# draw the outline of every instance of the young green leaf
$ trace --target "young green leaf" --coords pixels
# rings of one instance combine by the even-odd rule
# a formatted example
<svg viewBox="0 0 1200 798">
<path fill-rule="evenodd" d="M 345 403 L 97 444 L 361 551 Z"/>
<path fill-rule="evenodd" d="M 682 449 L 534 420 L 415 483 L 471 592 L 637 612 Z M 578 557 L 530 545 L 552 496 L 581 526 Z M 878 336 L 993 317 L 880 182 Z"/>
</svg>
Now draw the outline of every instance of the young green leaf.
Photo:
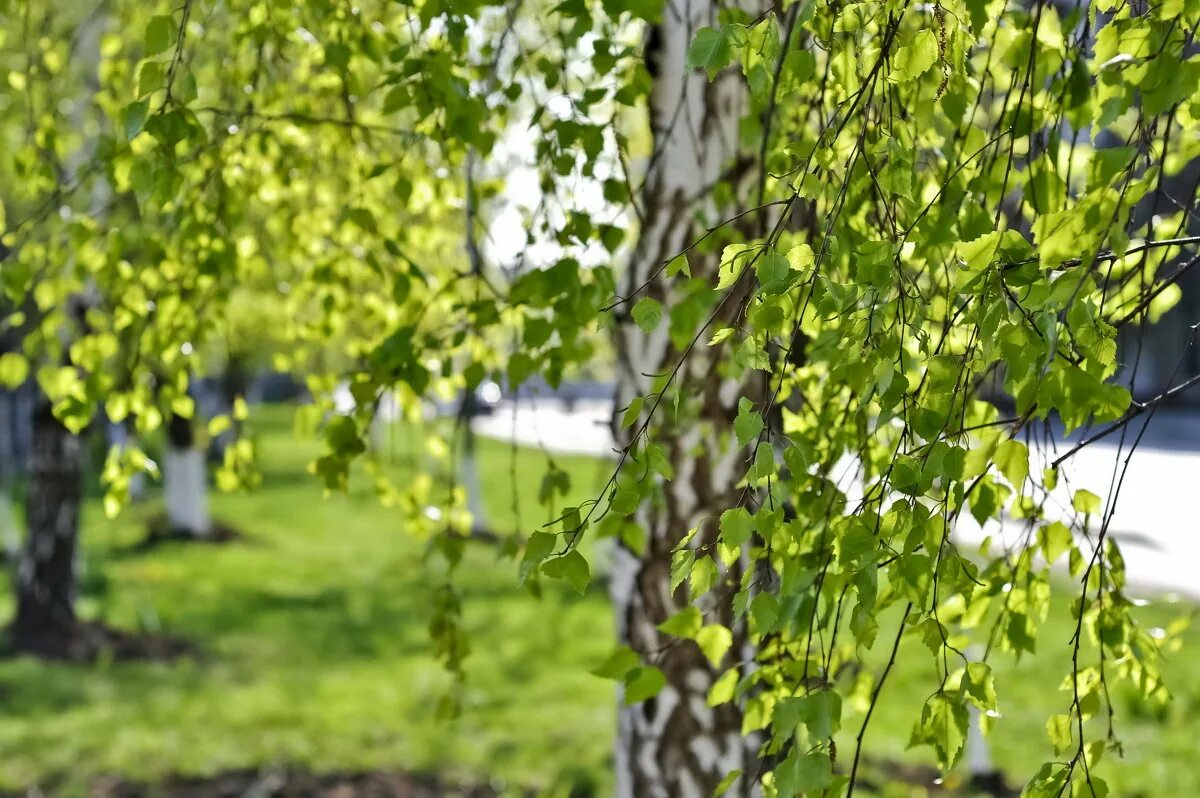
<svg viewBox="0 0 1200 798">
<path fill-rule="evenodd" d="M 726 25 L 718 29 L 710 27 L 702 27 L 695 32 L 687 54 L 686 65 L 689 69 L 703 68 L 707 73 L 711 81 L 720 71 L 729 65 L 733 55 L 732 42 L 732 26 Z"/>
<path fill-rule="evenodd" d="M 912 80 L 923 74 L 934 64 L 938 57 L 938 44 L 936 36 L 932 30 L 925 29 L 917 33 L 910 43 L 899 48 L 896 53 L 890 78 L 893 82 L 904 82 Z"/>
<path fill-rule="evenodd" d="M 631 649 L 625 646 L 621 646 L 616 649 L 599 665 L 590 672 L 594 675 L 605 679 L 622 680 L 633 670 L 639 666 L 640 662 L 638 655 Z"/>
<path fill-rule="evenodd" d="M 652 666 L 642 666 L 631 671 L 626 677 L 624 692 L 624 701 L 626 705 L 630 705 L 640 703 L 658 694 L 666 684 L 666 677 L 659 668 Z"/>
<path fill-rule="evenodd" d="M 167 50 L 170 46 L 177 33 L 177 26 L 173 17 L 169 15 L 156 15 L 150 19 L 146 26 L 144 40 L 146 55 L 151 56 L 159 54 Z"/>
<path fill-rule="evenodd" d="M 765 428 L 765 424 L 760 414 L 753 409 L 753 404 L 747 397 L 743 397 L 739 399 L 738 412 L 734 422 L 734 428 L 739 446 L 745 446 L 757 439 Z"/>
<path fill-rule="evenodd" d="M 635 304 L 632 310 L 632 316 L 635 322 L 643 332 L 650 333 L 660 324 L 663 314 L 661 304 L 652 298 L 646 297 Z"/>
</svg>

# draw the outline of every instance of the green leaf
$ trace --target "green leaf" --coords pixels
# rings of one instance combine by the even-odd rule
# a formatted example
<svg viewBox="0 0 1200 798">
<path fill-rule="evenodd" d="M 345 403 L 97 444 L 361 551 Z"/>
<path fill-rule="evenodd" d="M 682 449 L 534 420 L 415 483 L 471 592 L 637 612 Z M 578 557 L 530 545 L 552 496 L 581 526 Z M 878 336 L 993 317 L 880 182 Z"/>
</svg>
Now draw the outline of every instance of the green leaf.
<svg viewBox="0 0 1200 798">
<path fill-rule="evenodd" d="M 605 679 L 624 680 L 629 673 L 640 665 L 640 660 L 636 652 L 626 646 L 622 646 L 613 651 L 603 662 L 590 672 L 594 675 Z"/>
<path fill-rule="evenodd" d="M 991 668 L 986 663 L 978 662 L 972 662 L 967 665 L 963 681 L 963 687 L 969 699 L 983 711 L 994 711 L 997 707 L 997 697 L 994 684 L 994 678 Z"/>
<path fill-rule="evenodd" d="M 150 60 L 143 60 L 138 68 L 137 81 L 138 88 L 137 93 L 139 97 L 144 97 L 164 87 L 165 83 L 165 70 L 161 62 Z"/>
<path fill-rule="evenodd" d="M 1100 513 L 1102 505 L 1100 497 L 1096 494 L 1085 489 L 1080 489 L 1075 492 L 1072 502 L 1075 510 L 1080 513 L 1094 515 Z"/>
<path fill-rule="evenodd" d="M 1070 749 L 1072 744 L 1071 716 L 1064 714 L 1055 714 L 1048 719 L 1045 726 L 1047 734 L 1057 754 L 1061 754 Z"/>
<path fill-rule="evenodd" d="M 362 453 L 366 448 L 361 438 L 357 427 L 353 419 L 347 416 L 337 416 L 330 419 L 325 431 L 325 439 L 331 449 L 339 455 L 352 456 Z"/>
<path fill-rule="evenodd" d="M 29 364 L 24 356 L 15 352 L 8 352 L 0 355 L 0 385 L 10 389 L 15 389 L 24 383 L 28 377 L 29 371 Z"/>
<path fill-rule="evenodd" d="M 527 353 L 517 352 L 508 361 L 507 372 L 510 388 L 514 389 L 527 380 L 537 370 L 536 362 Z"/>
<path fill-rule="evenodd" d="M 995 262 L 997 250 L 1001 237 L 1000 233 L 993 231 L 972 240 L 959 243 L 957 247 L 958 256 L 961 261 L 961 267 L 955 279 L 954 288 L 956 292 L 973 292 L 977 290 L 981 276 L 985 274 Z"/>
<path fill-rule="evenodd" d="M 995 452 L 995 463 L 1013 488 L 1019 491 L 1028 475 L 1029 465 L 1029 457 L 1026 445 L 1020 441 L 1009 439 L 998 445 Z"/>
<path fill-rule="evenodd" d="M 681 253 L 669 261 L 666 267 L 666 276 L 669 278 L 681 274 L 687 277 L 691 277 L 691 272 L 687 257 L 685 253 Z"/>
<path fill-rule="evenodd" d="M 761 444 L 756 447 L 753 463 L 747 475 L 748 480 L 752 485 L 757 485 L 772 477 L 775 472 L 775 452 L 771 445 Z"/>
<path fill-rule="evenodd" d="M 754 527 L 754 519 L 745 507 L 736 507 L 723 512 L 720 518 L 720 530 L 722 541 L 728 546 L 740 549 L 749 541 Z"/>
<path fill-rule="evenodd" d="M 195 403 L 191 396 L 185 395 L 172 397 L 170 404 L 171 410 L 174 414 L 186 419 L 191 419 L 194 414 L 195 408 Z"/>
<path fill-rule="evenodd" d="M 701 556 L 696 559 L 689 575 L 689 581 L 692 597 L 697 598 L 708 592 L 717 581 L 717 573 L 715 561 L 710 556 Z"/>
<path fill-rule="evenodd" d="M 674 478 L 674 467 L 665 445 L 658 443 L 651 443 L 646 446 L 645 459 L 651 471 L 669 481 Z"/>
<path fill-rule="evenodd" d="M 631 427 L 639 418 L 645 403 L 645 397 L 641 396 L 635 396 L 625 410 L 622 417 L 621 424 L 622 429 Z"/>
<path fill-rule="evenodd" d="M 777 794 L 781 796 L 815 795 L 833 784 L 832 764 L 828 755 L 820 752 L 804 754 L 794 747 L 787 759 L 777 767 L 774 772 Z"/>
<path fill-rule="evenodd" d="M 928 744 L 935 750 L 939 763 L 943 770 L 949 770 L 956 764 L 963 750 L 967 733 L 969 720 L 966 706 L 947 692 L 939 691 L 925 703 L 921 716 L 913 730 L 911 745 Z"/>
<path fill-rule="evenodd" d="M 1022 798 L 1060 798 L 1067 781 L 1069 770 L 1067 765 L 1057 762 L 1050 762 L 1044 764 L 1022 792 Z"/>
<path fill-rule="evenodd" d="M 773 725 L 777 735 L 790 736 L 802 722 L 815 740 L 822 740 L 830 737 L 840 729 L 842 706 L 842 699 L 834 690 L 822 689 L 813 692 L 806 696 L 782 699 L 776 707 Z"/>
<path fill-rule="evenodd" d="M 546 576 L 556 579 L 562 579 L 572 586 L 581 595 L 585 593 L 587 586 L 590 581 L 590 571 L 587 561 L 579 551 L 573 550 L 562 556 L 552 559 L 544 563 L 541 570 Z"/>
<path fill-rule="evenodd" d="M 527 541 L 524 556 L 520 568 L 520 581 L 523 582 L 553 551 L 557 544 L 558 536 L 554 534 L 539 531 L 532 534 Z"/>
<path fill-rule="evenodd" d="M 755 269 L 763 293 L 769 295 L 781 294 L 787 290 L 795 276 L 788 258 L 772 248 L 757 260 Z"/>
<path fill-rule="evenodd" d="M 130 141 L 138 135 L 143 129 L 148 112 L 149 104 L 148 100 L 138 100 L 125 105 L 121 112 L 121 124 L 126 140 Z"/>
<path fill-rule="evenodd" d="M 652 298 L 646 297 L 635 304 L 632 310 L 632 317 L 642 331 L 649 334 L 660 324 L 663 314 L 661 304 Z"/>
<path fill-rule="evenodd" d="M 694 639 L 697 644 L 713 666 L 718 666 L 726 653 L 732 645 L 732 632 L 724 626 L 719 624 L 711 624 L 703 627 L 695 634 Z"/>
<path fill-rule="evenodd" d="M 739 677 L 739 670 L 735 667 L 728 670 L 712 685 L 707 696 L 707 703 L 711 706 L 716 706 L 730 701 L 734 698 Z"/>
<path fill-rule="evenodd" d="M 718 784 L 714 792 L 714 798 L 719 798 L 731 789 L 744 772 L 740 769 L 735 769 L 726 774 Z"/>
<path fill-rule="evenodd" d="M 641 500 L 641 495 L 634 489 L 627 487 L 619 487 L 614 491 L 610 507 L 610 511 L 621 515 L 632 515 L 637 509 Z"/>
<path fill-rule="evenodd" d="M 963 480 L 970 480 L 982 474 L 987 472 L 994 459 L 995 452 L 999 444 L 995 435 L 981 435 L 980 443 L 965 454 L 962 475 Z"/>
<path fill-rule="evenodd" d="M 720 264 L 718 268 L 718 278 L 717 289 L 722 290 L 730 287 L 737 283 L 749 259 L 752 255 L 752 250 L 744 245 L 729 245 L 723 250 Z"/>
<path fill-rule="evenodd" d="M 729 65 L 733 55 L 731 26 L 726 25 L 718 29 L 705 26 L 696 31 L 687 54 L 686 63 L 687 69 L 704 68 L 711 81 L 717 73 Z"/>
<path fill-rule="evenodd" d="M 695 551 L 691 549 L 684 549 L 675 552 L 672 557 L 671 572 L 670 576 L 671 580 L 670 590 L 674 592 L 690 575 L 695 562 Z"/>
<path fill-rule="evenodd" d="M 842 700 L 840 695 L 832 690 L 819 690 L 806 697 L 806 704 L 803 714 L 804 722 L 813 736 L 820 739 L 830 737 L 839 730 L 842 710 Z"/>
<path fill-rule="evenodd" d="M 799 244 L 788 251 L 787 258 L 792 269 L 801 272 L 805 272 L 813 268 L 816 259 L 815 254 L 812 249 L 808 244 Z"/>
<path fill-rule="evenodd" d="M 878 543 L 874 530 L 871 526 L 860 519 L 853 519 L 843 527 L 844 531 L 838 535 L 836 542 L 839 563 L 844 567 L 852 567 L 875 550 Z"/>
<path fill-rule="evenodd" d="M 912 80 L 923 74 L 934 64 L 938 57 L 938 45 L 937 38 L 933 31 L 927 29 L 919 32 L 910 44 L 900 47 L 896 53 L 890 78 L 894 82 L 904 82 Z"/>
<path fill-rule="evenodd" d="M 734 422 L 734 428 L 739 446 L 746 446 L 752 441 L 756 440 L 765 428 L 765 424 L 761 415 L 753 409 L 753 403 L 746 397 L 739 398 L 738 413 Z"/>
<path fill-rule="evenodd" d="M 1048 563 L 1054 563 L 1064 553 L 1071 549 L 1074 543 L 1074 538 L 1069 528 L 1060 521 L 1054 521 L 1042 528 L 1039 532 L 1039 538 L 1043 551 L 1043 555 Z"/>
<path fill-rule="evenodd" d="M 769 593 L 760 593 L 751 600 L 749 609 L 755 633 L 762 634 L 773 631 L 779 618 L 780 602 L 775 596 Z"/>
<path fill-rule="evenodd" d="M 710 347 L 718 345 L 729 339 L 736 331 L 730 327 L 726 327 L 716 331 L 712 336 L 708 342 L 708 346 Z"/>
<path fill-rule="evenodd" d="M 657 695 L 666 684 L 666 677 L 659 668 L 652 666 L 644 666 L 631 671 L 625 680 L 624 701 L 626 705 L 630 705 L 642 702 Z"/>
<path fill-rule="evenodd" d="M 794 735 L 801 722 L 804 705 L 804 698 L 787 696 L 780 699 L 775 705 L 771 718 L 772 729 L 775 736 L 782 739 Z"/>
<path fill-rule="evenodd" d="M 701 630 L 703 622 L 701 614 L 698 608 L 690 605 L 657 626 L 659 630 L 672 636 L 691 640 Z"/>
<path fill-rule="evenodd" d="M 887 241 L 878 240 L 866 242 L 859 247 L 856 254 L 856 276 L 859 283 L 881 289 L 887 289 L 894 279 L 893 265 L 894 259 L 892 244 Z"/>
<path fill-rule="evenodd" d="M 146 26 L 144 39 L 146 55 L 151 56 L 159 54 L 170 48 L 173 39 L 178 32 L 174 18 L 169 15 L 156 15 L 151 18 Z"/>
</svg>

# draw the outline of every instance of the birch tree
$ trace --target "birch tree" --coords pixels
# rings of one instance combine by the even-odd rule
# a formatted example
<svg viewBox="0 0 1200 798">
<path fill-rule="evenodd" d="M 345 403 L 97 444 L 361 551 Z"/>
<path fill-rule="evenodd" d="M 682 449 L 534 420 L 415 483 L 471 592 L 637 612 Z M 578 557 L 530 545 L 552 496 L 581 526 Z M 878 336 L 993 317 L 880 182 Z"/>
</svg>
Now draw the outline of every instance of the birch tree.
<svg viewBox="0 0 1200 798">
<path fill-rule="evenodd" d="M 656 656 L 665 684 L 654 700 L 621 705 L 616 762 L 619 795 L 710 795 L 733 770 L 754 771 L 758 738 L 743 735 L 740 706 L 733 702 L 711 707 L 706 698 L 720 675 L 725 648 L 740 656 L 750 655 L 752 643 L 729 601 L 747 563 L 741 556 L 722 564 L 722 586 L 695 602 L 708 621 L 728 630 L 706 651 L 692 645 L 665 647 L 670 638 L 657 626 L 686 608 L 691 613 L 690 589 L 677 587 L 671 575 L 674 552 L 714 545 L 719 534 L 713 520 L 738 501 L 739 451 L 726 435 L 746 381 L 718 373 L 722 347 L 694 349 L 696 331 L 654 323 L 654 317 L 689 301 L 690 285 L 669 278 L 662 267 L 687 270 L 693 279 L 716 283 L 720 261 L 719 251 L 691 252 L 704 227 L 719 225 L 748 200 L 762 170 L 739 129 L 750 103 L 744 81 L 733 71 L 722 72 L 710 83 L 704 72 L 689 68 L 688 50 L 697 32 L 720 26 L 720 5 L 697 1 L 671 9 L 648 30 L 643 57 L 655 79 L 648 98 L 652 151 L 638 202 L 643 226 L 621 283 L 623 295 L 640 297 L 615 313 L 619 408 L 637 407 L 648 394 L 657 402 L 666 381 L 686 397 L 687 407 L 675 410 L 690 423 L 660 426 L 653 443 L 674 473 L 660 503 L 643 503 L 633 515 L 643 532 L 636 546 L 619 540 L 611 585 L 620 640 L 643 656 Z M 615 423 L 624 450 L 633 454 L 642 413 L 635 413 L 631 424 Z M 738 297 L 731 296 L 705 313 L 728 324 L 735 322 Z M 754 782 L 750 777 L 739 780 L 739 793 L 749 794 Z M 723 196 L 713 190 L 722 183 L 731 187 Z M 747 13 L 756 13 L 755 4 L 745 4 Z"/>
<path fill-rule="evenodd" d="M 589 589 L 591 540 L 617 541 L 611 582 L 620 639 L 597 673 L 619 684 L 618 786 L 624 796 L 855 794 L 876 708 L 898 656 L 925 659 L 932 675 L 910 735 L 948 771 L 960 761 L 972 707 L 1001 735 L 1003 694 L 989 663 L 1061 643 L 1072 650 L 1061 706 L 1047 708 L 1046 763 L 1021 774 L 1030 795 L 1101 795 L 1120 732 L 1110 688 L 1119 682 L 1162 701 L 1161 641 L 1137 623 L 1110 524 L 1123 472 L 1115 466 L 1109 500 L 1070 482 L 1071 457 L 1099 439 L 1119 440 L 1126 456 L 1157 409 L 1198 382 L 1168 379 L 1144 402 L 1130 398 L 1141 355 L 1118 355 L 1117 333 L 1145 328 L 1179 301 L 1178 282 L 1195 261 L 1195 190 L 1166 190 L 1196 155 L 1200 66 L 1192 52 L 1200 11 L 1195 3 L 1058 5 L 980 0 L 857 3 L 561 2 L 266 3 L 188 1 L 179 8 L 115 4 L 124 24 L 103 55 L 104 142 L 94 166 L 112 185 L 123 212 L 70 224 L 37 208 L 79 204 L 87 180 L 36 180 L 4 235 L 5 288 L 14 303 L 80 282 L 80 263 L 42 245 L 74 235 L 95 253 L 83 266 L 104 297 L 69 369 L 46 370 L 40 337 L 25 346 L 62 420 L 85 419 L 101 404 L 150 428 L 185 406 L 187 375 L 239 285 L 276 293 L 289 312 L 277 365 L 304 373 L 317 402 L 302 413 L 325 447 L 310 468 L 328 490 L 365 476 L 447 566 L 431 576 L 433 650 L 459 677 L 469 648 L 454 583 L 471 522 L 465 491 L 426 472 L 404 485 L 390 484 L 366 442 L 380 397 L 394 392 L 408 418 L 491 379 L 515 388 L 537 375 L 553 385 L 611 353 L 618 390 L 616 463 L 596 496 L 504 541 L 519 583 Z M 3 168 L 14 174 L 38 159 L 63 121 L 50 111 L 39 127 L 5 132 L 23 145 Z M 1038 643 L 1039 626 L 1057 600 L 1077 619 L 1073 639 Z M 138 456 L 110 458 L 111 509 Z M 24 69 L 19 48 L 8 60 L 10 93 L 44 77 Z M 462 242 L 503 234 L 519 244 L 466 252 Z M 547 503 L 565 496 L 563 476 L 551 469 L 541 484 Z M 537 185 L 537 199 L 521 205 L 504 194 L 518 181 Z M 958 535 L 969 517 L 990 536 L 980 547 Z M 354 397 L 349 413 L 330 413 L 339 385 Z M 170 391 L 153 393 L 144 377 L 166 371 Z M 1051 588 L 1051 567 L 1064 568 L 1071 589 Z M 1082 430 L 1075 445 L 1052 451 L 1061 433 Z M 3 8 L 16 21 L 33 6 L 9 1 Z M 246 471 L 238 460 L 226 465 L 229 487 Z M 431 450 L 452 450 L 432 428 Z M 1133 214 L 1150 197 L 1159 214 Z M 470 157 L 485 167 L 468 182 Z"/>
</svg>

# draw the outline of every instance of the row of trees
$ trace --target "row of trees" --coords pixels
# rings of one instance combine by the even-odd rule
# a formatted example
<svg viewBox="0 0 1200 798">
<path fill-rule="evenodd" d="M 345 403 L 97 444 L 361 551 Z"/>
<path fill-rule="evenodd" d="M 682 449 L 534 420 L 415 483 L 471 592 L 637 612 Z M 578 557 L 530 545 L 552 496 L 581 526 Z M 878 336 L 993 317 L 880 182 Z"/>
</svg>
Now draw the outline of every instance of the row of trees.
<svg viewBox="0 0 1200 798">
<path fill-rule="evenodd" d="M 1109 684 L 1120 679 L 1159 697 L 1159 645 L 1130 615 L 1119 552 L 1106 534 L 1112 507 L 1079 490 L 1066 518 L 1049 513 L 1062 457 L 1043 473 L 1020 433 L 1056 418 L 1070 430 L 1092 421 L 1120 434 L 1152 416 L 1161 398 L 1137 404 L 1116 380 L 1118 332 L 1143 327 L 1173 304 L 1197 240 L 1188 235 L 1197 190 L 1176 180 L 1195 155 L 1199 65 L 1191 54 L 1200 8 L 1190 0 L 1157 4 L 870 0 L 859 3 L 564 0 L 273 3 L 261 0 L 79 6 L 2 0 L 4 283 L 28 363 L 54 411 L 40 414 L 21 595 L 41 595 L 48 611 L 15 627 L 71 631 L 71 566 L 78 524 L 78 433 L 100 408 L 148 434 L 167 418 L 191 415 L 186 382 L 204 368 L 198 353 L 242 313 L 279 306 L 277 365 L 306 374 L 320 416 L 338 384 L 348 381 L 357 409 L 327 419 L 316 477 L 336 490 L 360 460 L 415 533 L 435 535 L 452 566 L 468 521 L 456 505 L 447 530 L 420 511 L 438 500 L 427 479 L 393 487 L 365 457 L 369 423 L 383 393 L 395 390 L 409 411 L 497 376 L 514 386 L 537 373 L 553 383 L 611 350 L 618 381 L 618 463 L 601 494 L 520 538 L 521 579 L 562 579 L 583 590 L 591 571 L 578 546 L 588 535 L 616 539 L 613 591 L 621 644 L 598 671 L 621 684 L 618 790 L 636 796 L 854 791 L 873 710 L 863 713 L 851 753 L 832 742 L 851 699 L 873 708 L 897 656 L 929 657 L 937 677 L 912 732 L 948 769 L 961 757 L 969 707 L 997 709 L 990 656 L 1031 653 L 1051 600 L 1048 567 L 1063 558 L 1078 587 L 1071 691 L 1051 716 L 1048 760 L 1028 785 L 1031 795 L 1104 794 L 1094 769 L 1116 734 L 1089 721 L 1110 716 Z M 1017 540 L 977 553 L 960 551 L 949 532 L 966 512 L 984 524 L 1006 515 L 1023 526 Z M 449 588 L 430 578 L 441 599 L 435 647 L 454 669 L 464 649 Z M 498 263 L 491 217 L 514 212 L 526 228 L 514 260 Z M 116 495 L 146 459 L 128 447 L 107 468 Z M 877 646 L 889 663 L 865 683 L 851 675 Z M 537 196 L 514 197 L 510 175 L 535 178 Z M 986 644 L 982 662 L 964 656 L 970 640 Z"/>
</svg>

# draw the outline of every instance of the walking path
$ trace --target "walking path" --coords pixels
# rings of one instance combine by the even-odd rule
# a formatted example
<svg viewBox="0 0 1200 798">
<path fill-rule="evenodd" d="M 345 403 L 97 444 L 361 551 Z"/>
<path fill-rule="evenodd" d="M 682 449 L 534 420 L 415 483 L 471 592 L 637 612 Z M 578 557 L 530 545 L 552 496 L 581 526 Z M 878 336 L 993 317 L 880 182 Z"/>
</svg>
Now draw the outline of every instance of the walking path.
<svg viewBox="0 0 1200 798">
<path fill-rule="evenodd" d="M 1200 601 L 1200 414 L 1193 411 L 1160 411 L 1132 456 L 1119 492 L 1112 490 L 1141 422 L 1131 423 L 1123 449 L 1118 434 L 1083 448 L 1062 465 L 1059 488 L 1055 491 L 1051 513 L 1069 521 L 1070 509 L 1069 489 L 1085 488 L 1100 496 L 1105 508 L 1114 491 L 1119 495 L 1108 533 L 1120 543 L 1126 561 L 1128 585 L 1139 594 L 1181 594 Z M 575 401 L 570 409 L 559 399 L 501 401 L 492 414 L 475 420 L 477 434 L 559 453 L 613 456 L 614 444 L 609 425 L 612 402 L 592 399 Z M 964 546 L 977 545 L 990 535 L 993 545 L 1017 544 L 1027 530 L 1019 521 L 991 522 L 983 529 L 969 516 L 958 523 L 954 537 Z M 1080 436 L 1058 441 L 1059 453 L 1065 453 Z M 1032 459 L 1030 473 L 1042 472 L 1037 454 Z M 1101 520 L 1095 519 L 1092 526 L 1097 529 Z"/>
</svg>

